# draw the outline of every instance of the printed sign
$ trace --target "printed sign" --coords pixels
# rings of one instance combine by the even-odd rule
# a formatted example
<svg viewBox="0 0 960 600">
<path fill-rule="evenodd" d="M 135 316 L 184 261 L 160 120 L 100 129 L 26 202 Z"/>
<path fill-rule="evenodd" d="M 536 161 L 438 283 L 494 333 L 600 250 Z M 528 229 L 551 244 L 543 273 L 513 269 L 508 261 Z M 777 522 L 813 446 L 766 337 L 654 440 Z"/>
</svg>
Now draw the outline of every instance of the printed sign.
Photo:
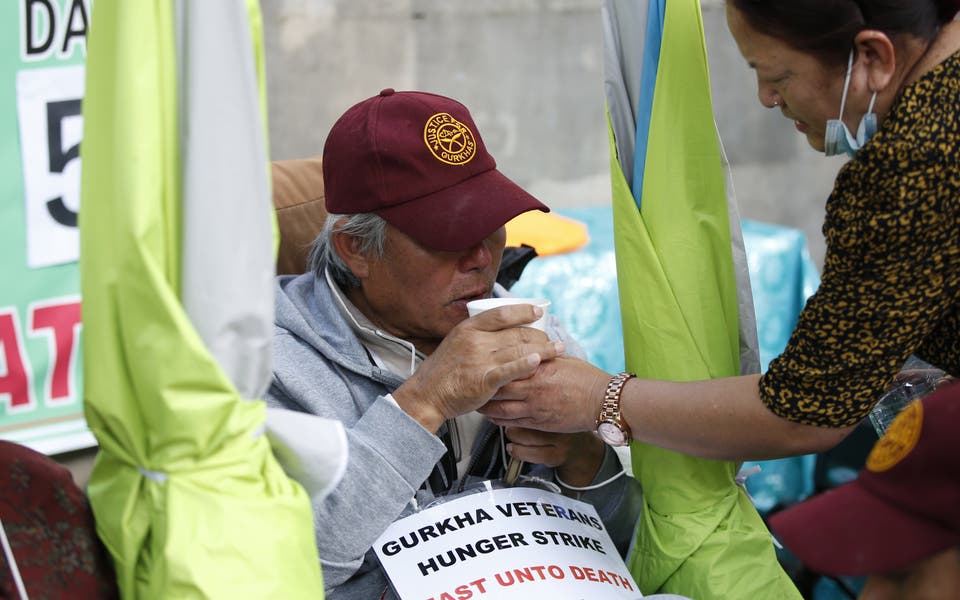
<svg viewBox="0 0 960 600">
<path fill-rule="evenodd" d="M 82 372 L 79 268 L 79 238 L 78 227 L 82 125 L 81 105 L 84 94 L 84 63 L 92 0 L 19 0 L 0 2 L 0 21 L 5 31 L 0 37 L 0 90 L 0 134 L 0 274 L 0 437 L 52 454 L 94 446 L 96 441 L 86 426 L 82 403 Z"/>
<path fill-rule="evenodd" d="M 577 600 L 634 599 L 643 597 L 595 510 L 591 505 L 556 494 L 532 488 L 516 487 L 467 494 L 433 506 L 393 523 L 376 542 L 374 548 L 394 588 L 403 600 L 466 600 L 485 597 L 500 600 L 540 598 L 555 600 Z"/>
</svg>

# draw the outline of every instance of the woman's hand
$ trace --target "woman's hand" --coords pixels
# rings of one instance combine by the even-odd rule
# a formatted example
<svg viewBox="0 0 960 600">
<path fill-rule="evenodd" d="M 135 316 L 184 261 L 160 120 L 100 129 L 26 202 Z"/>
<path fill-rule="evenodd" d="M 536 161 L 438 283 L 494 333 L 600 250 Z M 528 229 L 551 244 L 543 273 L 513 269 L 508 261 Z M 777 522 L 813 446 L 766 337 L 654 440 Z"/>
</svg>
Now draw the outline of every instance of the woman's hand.
<svg viewBox="0 0 960 600">
<path fill-rule="evenodd" d="M 608 373 L 580 359 L 562 356 L 541 363 L 529 377 L 513 381 L 503 386 L 493 395 L 493 399 L 478 410 L 498 425 L 531 428 L 546 431 L 569 433 L 594 430 L 606 387 L 611 377 Z"/>
<path fill-rule="evenodd" d="M 392 393 L 400 407 L 430 431 L 436 431 L 443 421 L 471 411 L 484 404 L 500 389 L 514 379 L 528 377 L 534 373 L 541 361 L 553 359 L 564 351 L 563 343 L 549 340 L 543 332 L 522 325 L 542 315 L 542 309 L 527 305 L 512 305 L 489 311 L 463 321 L 453 328 L 431 355 L 426 358 L 414 374 Z"/>
</svg>

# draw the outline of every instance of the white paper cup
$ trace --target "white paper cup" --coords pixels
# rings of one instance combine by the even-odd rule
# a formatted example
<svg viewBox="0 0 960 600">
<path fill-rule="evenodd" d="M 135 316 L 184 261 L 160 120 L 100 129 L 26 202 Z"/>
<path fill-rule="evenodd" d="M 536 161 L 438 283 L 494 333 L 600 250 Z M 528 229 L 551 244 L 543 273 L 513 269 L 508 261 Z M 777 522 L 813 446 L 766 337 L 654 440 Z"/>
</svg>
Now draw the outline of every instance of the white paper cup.
<svg viewBox="0 0 960 600">
<path fill-rule="evenodd" d="M 543 310 L 543 315 L 535 321 L 526 325 L 544 332 L 546 324 L 546 318 L 551 304 L 550 300 L 543 298 L 534 298 L 507 297 L 503 298 L 491 298 L 471 301 L 466 304 L 469 316 L 474 316 L 488 310 L 502 306 L 521 304 L 529 304 L 541 307 Z"/>
</svg>

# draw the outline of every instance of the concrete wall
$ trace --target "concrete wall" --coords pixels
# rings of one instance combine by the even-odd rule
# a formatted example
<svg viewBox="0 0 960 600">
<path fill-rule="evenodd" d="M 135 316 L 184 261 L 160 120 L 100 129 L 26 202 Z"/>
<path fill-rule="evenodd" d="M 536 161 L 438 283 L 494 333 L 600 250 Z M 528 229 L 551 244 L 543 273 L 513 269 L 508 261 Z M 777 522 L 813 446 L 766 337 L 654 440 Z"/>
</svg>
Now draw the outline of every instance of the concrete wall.
<svg viewBox="0 0 960 600">
<path fill-rule="evenodd" d="M 553 207 L 601 204 L 610 202 L 607 144 L 604 116 L 600 0 L 269 0 L 263 1 L 272 157 L 279 159 L 321 154 L 327 130 L 348 107 L 386 87 L 431 91 L 457 98 L 469 107 L 488 146 L 504 172 Z M 733 169 L 734 183 L 742 217 L 801 228 L 808 236 L 814 261 L 822 265 L 823 245 L 820 229 L 824 204 L 841 161 L 814 152 L 778 111 L 765 110 L 757 100 L 754 80 L 726 28 L 723 1 L 702 0 L 717 123 Z"/>
</svg>

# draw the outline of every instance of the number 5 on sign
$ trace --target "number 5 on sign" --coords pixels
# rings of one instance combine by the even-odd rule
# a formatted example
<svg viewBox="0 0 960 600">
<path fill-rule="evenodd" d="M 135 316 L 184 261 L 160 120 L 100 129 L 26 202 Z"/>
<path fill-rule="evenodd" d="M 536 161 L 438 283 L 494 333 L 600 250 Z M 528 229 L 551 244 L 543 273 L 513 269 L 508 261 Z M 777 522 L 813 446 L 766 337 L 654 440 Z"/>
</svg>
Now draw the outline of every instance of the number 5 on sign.
<svg viewBox="0 0 960 600">
<path fill-rule="evenodd" d="M 25 197 L 26 254 L 28 267 L 35 268 L 76 261 L 79 254 L 77 219 L 79 208 L 80 168 L 79 151 L 82 134 L 81 100 L 84 92 L 84 67 L 74 66 L 23 70 L 17 73 L 17 97 Z"/>
</svg>

